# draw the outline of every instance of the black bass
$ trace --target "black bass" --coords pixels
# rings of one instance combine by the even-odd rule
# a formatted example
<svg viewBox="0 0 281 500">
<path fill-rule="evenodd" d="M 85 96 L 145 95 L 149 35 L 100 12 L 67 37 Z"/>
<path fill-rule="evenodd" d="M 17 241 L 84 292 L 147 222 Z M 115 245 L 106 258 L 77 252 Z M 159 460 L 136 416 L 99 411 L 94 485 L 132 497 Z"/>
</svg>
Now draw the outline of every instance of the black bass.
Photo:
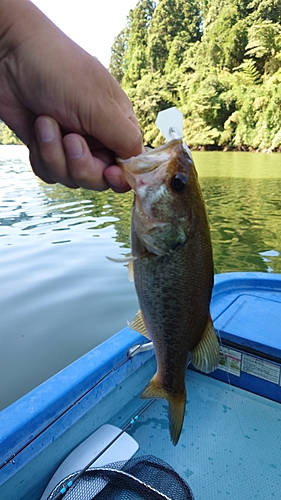
<svg viewBox="0 0 281 500">
<path fill-rule="evenodd" d="M 141 318 L 154 345 L 157 362 L 157 372 L 143 392 L 141 398 L 165 398 L 169 404 L 169 426 L 172 443 L 176 446 L 182 429 L 186 402 L 185 376 L 189 354 L 194 366 L 201 371 L 210 372 L 217 368 L 219 356 L 219 345 L 213 327 L 209 311 L 214 274 L 211 242 L 205 207 L 196 172 L 189 150 L 181 140 L 176 139 L 160 147 L 128 160 L 118 160 L 118 165 L 122 167 L 127 181 L 135 193 L 131 225 L 131 239 L 134 280 L 140 306 L 140 315 L 131 325 L 135 327 Z"/>
</svg>

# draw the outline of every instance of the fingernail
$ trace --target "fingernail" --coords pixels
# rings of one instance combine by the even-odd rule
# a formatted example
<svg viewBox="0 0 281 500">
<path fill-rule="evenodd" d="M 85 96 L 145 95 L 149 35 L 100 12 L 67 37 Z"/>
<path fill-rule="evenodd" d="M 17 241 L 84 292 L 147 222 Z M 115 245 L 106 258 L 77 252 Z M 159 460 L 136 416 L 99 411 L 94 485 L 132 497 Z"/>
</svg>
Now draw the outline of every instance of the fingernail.
<svg viewBox="0 0 281 500">
<path fill-rule="evenodd" d="M 65 144 L 66 153 L 69 158 L 75 160 L 75 159 L 79 159 L 82 157 L 83 153 L 83 148 L 80 142 L 80 141 L 75 138 L 68 138 L 68 140 Z"/>
<path fill-rule="evenodd" d="M 49 118 L 45 117 L 41 117 L 36 123 L 36 130 L 38 137 L 41 142 L 46 143 L 50 142 L 54 139 L 55 135 L 55 132 L 54 127 L 52 122 Z"/>
</svg>

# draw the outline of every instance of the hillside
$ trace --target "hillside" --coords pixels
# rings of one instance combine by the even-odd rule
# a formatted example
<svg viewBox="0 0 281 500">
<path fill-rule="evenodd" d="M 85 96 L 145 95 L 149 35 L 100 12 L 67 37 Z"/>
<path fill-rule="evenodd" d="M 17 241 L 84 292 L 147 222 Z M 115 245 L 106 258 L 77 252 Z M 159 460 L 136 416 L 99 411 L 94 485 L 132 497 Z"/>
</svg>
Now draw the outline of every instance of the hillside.
<svg viewBox="0 0 281 500">
<path fill-rule="evenodd" d="M 127 24 L 115 40 L 111 53 L 110 70 L 131 99 L 143 132 L 145 142 L 157 146 L 163 139 L 154 124 L 158 111 L 176 105 L 184 114 L 184 138 L 192 148 L 250 149 L 281 151 L 281 0 L 160 0 L 156 3 L 150 0 L 140 0 L 128 16 Z"/>
</svg>

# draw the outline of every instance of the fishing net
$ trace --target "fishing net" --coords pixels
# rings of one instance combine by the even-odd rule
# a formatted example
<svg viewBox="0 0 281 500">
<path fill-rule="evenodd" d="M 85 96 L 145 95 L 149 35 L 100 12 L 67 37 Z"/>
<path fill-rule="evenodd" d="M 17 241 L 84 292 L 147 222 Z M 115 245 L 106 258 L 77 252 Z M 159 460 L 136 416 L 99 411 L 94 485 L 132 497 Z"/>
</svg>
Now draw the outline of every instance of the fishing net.
<svg viewBox="0 0 281 500">
<path fill-rule="evenodd" d="M 187 483 L 165 462 L 153 456 L 147 456 L 142 458 L 132 459 L 127 462 L 117 462 L 109 464 L 105 467 L 97 468 L 90 468 L 80 476 L 63 496 L 64 500 L 173 500 L 194 500 L 191 490 Z M 61 492 L 63 487 L 77 475 L 77 472 L 72 474 L 59 483 L 48 497 L 48 500 L 54 499 Z"/>
</svg>

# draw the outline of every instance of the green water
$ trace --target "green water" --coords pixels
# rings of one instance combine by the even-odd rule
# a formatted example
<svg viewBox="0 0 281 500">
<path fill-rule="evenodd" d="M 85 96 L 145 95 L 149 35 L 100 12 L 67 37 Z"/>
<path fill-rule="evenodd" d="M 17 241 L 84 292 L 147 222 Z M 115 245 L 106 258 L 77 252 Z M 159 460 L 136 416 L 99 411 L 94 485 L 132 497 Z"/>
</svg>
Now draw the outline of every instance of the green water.
<svg viewBox="0 0 281 500">
<path fill-rule="evenodd" d="M 117 257 L 130 253 L 130 220 L 132 193 L 116 194 L 111 191 L 100 193 L 83 190 L 71 190 L 58 185 L 47 185 L 34 176 L 29 166 L 27 149 L 21 146 L 0 146 L 0 322 L 0 379 L 5 382 L 0 385 L 0 409 L 24 394 L 122 328 L 133 318 L 138 307 L 134 285 L 128 281 L 127 265 L 110 262 L 105 256 Z M 212 238 L 216 272 L 245 271 L 281 272 L 281 155 L 275 154 L 196 152 L 194 158 L 207 207 Z"/>
<path fill-rule="evenodd" d="M 210 224 L 216 273 L 231 271 L 248 271 L 281 272 L 281 159 L 280 155 L 274 154 L 241 153 L 203 152 L 193 154 L 206 204 Z"/>
<path fill-rule="evenodd" d="M 193 156 L 207 208 L 212 240 L 215 266 L 215 273 L 231 271 L 248 271 L 281 272 L 281 155 L 275 154 L 266 154 L 231 152 L 193 152 Z M 74 200 L 82 202 L 86 198 L 92 202 L 91 215 L 98 218 L 105 217 L 98 227 L 102 228 L 113 223 L 105 218 L 111 216 L 116 218 L 114 225 L 116 232 L 116 240 L 125 251 L 120 254 L 127 254 L 130 250 L 130 221 L 132 198 L 132 192 L 120 195 L 109 191 L 103 193 L 89 192 L 84 190 L 70 191 L 60 186 L 52 187 L 46 186 L 48 196 L 73 203 Z"/>
</svg>

